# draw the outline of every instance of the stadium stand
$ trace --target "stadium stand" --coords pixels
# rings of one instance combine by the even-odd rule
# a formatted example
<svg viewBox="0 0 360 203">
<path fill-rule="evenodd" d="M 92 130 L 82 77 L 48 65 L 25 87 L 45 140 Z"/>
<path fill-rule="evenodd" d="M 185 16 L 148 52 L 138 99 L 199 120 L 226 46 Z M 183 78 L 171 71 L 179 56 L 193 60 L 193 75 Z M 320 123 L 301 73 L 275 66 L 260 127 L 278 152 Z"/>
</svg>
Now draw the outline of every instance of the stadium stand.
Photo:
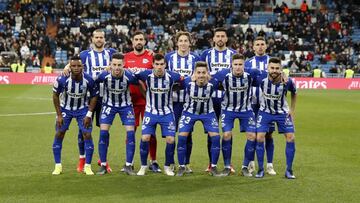
<svg viewBox="0 0 360 203">
<path fill-rule="evenodd" d="M 0 0 L 0 52 L 15 52 L 20 57 L 20 50 L 27 41 L 31 54 L 24 59 L 28 67 L 32 67 L 37 56 L 44 65 L 44 59 L 53 58 L 53 67 L 62 68 L 70 56 L 82 50 L 89 48 L 91 32 L 97 28 L 103 28 L 107 35 L 107 46 L 116 48 L 123 53 L 131 50 L 129 36 L 137 30 L 142 30 L 146 32 L 149 39 L 152 38 L 156 45 L 154 52 L 167 52 L 173 50 L 175 44 L 173 36 L 178 30 L 190 30 L 194 40 L 192 49 L 198 53 L 211 46 L 211 30 L 215 27 L 224 26 L 229 28 L 229 46 L 248 57 L 252 56 L 252 40 L 259 35 L 266 36 L 269 46 L 268 51 L 270 55 L 282 57 L 283 65 L 288 67 L 293 75 L 299 74 L 306 75 L 316 66 L 321 67 L 328 76 L 341 77 L 347 67 L 352 67 L 359 75 L 360 55 L 360 19 L 354 17 L 360 15 L 360 5 L 344 0 L 335 1 L 313 0 L 309 10 L 305 12 L 298 9 L 292 9 L 287 13 L 284 9 L 284 5 L 272 5 L 273 1 L 261 1 L 267 3 L 258 5 L 258 1 L 246 0 L 224 1 L 209 0 L 187 1 L 172 1 L 168 0 L 156 1 L 90 0 L 80 1 L 62 0 L 52 1 L 19 1 Z"/>
</svg>

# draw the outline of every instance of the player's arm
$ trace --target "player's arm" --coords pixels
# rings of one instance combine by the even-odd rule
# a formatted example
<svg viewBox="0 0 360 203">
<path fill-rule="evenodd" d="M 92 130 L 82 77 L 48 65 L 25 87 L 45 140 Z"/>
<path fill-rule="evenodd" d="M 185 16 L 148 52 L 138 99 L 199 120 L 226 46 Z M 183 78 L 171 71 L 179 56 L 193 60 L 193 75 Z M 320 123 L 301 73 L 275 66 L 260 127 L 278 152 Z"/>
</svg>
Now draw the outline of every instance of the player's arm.
<svg viewBox="0 0 360 203">
<path fill-rule="evenodd" d="M 88 111 L 83 121 L 84 127 L 87 128 L 91 125 L 92 119 L 91 121 L 93 111 L 94 111 L 97 102 L 99 91 L 98 86 L 92 80 L 92 83 L 89 83 L 90 100 L 89 104 Z"/>
<path fill-rule="evenodd" d="M 56 114 L 57 115 L 56 118 L 56 124 L 57 128 L 61 128 L 61 127 L 63 124 L 63 118 L 60 107 L 60 102 L 59 93 L 55 92 L 53 92 L 53 103 L 55 108 Z"/>
<path fill-rule="evenodd" d="M 295 109 L 297 97 L 297 93 L 296 88 L 294 83 L 290 78 L 288 82 L 288 83 L 290 87 L 289 88 L 290 92 L 291 90 L 291 101 L 289 114 L 292 118 L 293 119 L 294 119 L 295 113 Z"/>
</svg>

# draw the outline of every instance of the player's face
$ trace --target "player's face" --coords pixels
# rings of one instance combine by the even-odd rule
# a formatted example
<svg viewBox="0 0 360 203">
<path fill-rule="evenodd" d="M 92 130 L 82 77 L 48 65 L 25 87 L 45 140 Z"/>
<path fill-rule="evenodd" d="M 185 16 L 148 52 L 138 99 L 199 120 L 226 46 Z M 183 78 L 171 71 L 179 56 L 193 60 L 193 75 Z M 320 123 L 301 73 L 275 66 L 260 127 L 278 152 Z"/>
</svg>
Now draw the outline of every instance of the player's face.
<svg viewBox="0 0 360 203">
<path fill-rule="evenodd" d="M 105 33 L 103 32 L 94 32 L 93 35 L 92 39 L 92 43 L 94 44 L 96 48 L 103 48 L 105 43 Z"/>
<path fill-rule="evenodd" d="M 232 61 L 232 71 L 234 76 L 241 76 L 243 74 L 244 70 L 244 60 L 242 59 L 236 59 Z"/>
<path fill-rule="evenodd" d="M 253 47 L 255 54 L 255 55 L 260 56 L 264 55 L 266 51 L 267 47 L 266 43 L 264 42 L 266 41 L 260 40 L 256 40 L 254 43 Z"/>
<path fill-rule="evenodd" d="M 146 42 L 144 36 L 145 35 L 139 34 L 137 35 L 135 35 L 132 40 L 133 47 L 136 51 L 141 52 L 144 48 Z"/>
<path fill-rule="evenodd" d="M 83 67 L 81 60 L 71 60 L 70 63 L 71 74 L 76 75 L 80 75 L 82 73 Z"/>
<path fill-rule="evenodd" d="M 153 63 L 153 69 L 155 76 L 160 77 L 164 76 L 165 72 L 165 70 L 166 64 L 164 59 L 160 59 L 162 60 L 155 60 Z"/>
<path fill-rule="evenodd" d="M 226 32 L 222 31 L 219 31 L 215 33 L 213 39 L 214 42 L 216 47 L 221 48 L 225 47 L 228 40 Z"/>
<path fill-rule="evenodd" d="M 194 73 L 195 79 L 198 83 L 203 84 L 207 83 L 208 79 L 208 72 L 206 67 L 199 66 L 201 67 L 197 67 Z"/>
<path fill-rule="evenodd" d="M 124 63 L 123 65 L 123 60 L 119 59 L 112 59 L 111 64 L 111 70 L 113 75 L 118 76 L 120 75 L 123 69 Z"/>
<path fill-rule="evenodd" d="M 183 52 L 187 52 L 190 51 L 190 41 L 188 37 L 189 36 L 184 35 L 181 35 L 178 39 L 177 45 L 179 50 Z"/>
<path fill-rule="evenodd" d="M 268 66 L 268 73 L 272 79 L 276 79 L 281 75 L 282 69 L 281 64 L 277 63 L 269 63 Z"/>
</svg>

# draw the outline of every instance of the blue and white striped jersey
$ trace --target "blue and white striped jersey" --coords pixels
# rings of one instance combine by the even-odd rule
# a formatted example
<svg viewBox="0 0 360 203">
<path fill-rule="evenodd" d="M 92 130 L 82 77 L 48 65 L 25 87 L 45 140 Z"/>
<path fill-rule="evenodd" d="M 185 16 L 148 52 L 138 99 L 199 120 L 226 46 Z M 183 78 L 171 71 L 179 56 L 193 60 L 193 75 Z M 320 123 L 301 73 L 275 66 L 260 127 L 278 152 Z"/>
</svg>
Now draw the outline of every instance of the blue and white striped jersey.
<svg viewBox="0 0 360 203">
<path fill-rule="evenodd" d="M 116 52 L 116 50 L 112 48 L 107 48 L 102 51 L 103 52 L 98 52 L 92 49 L 81 51 L 80 56 L 81 60 L 84 66 L 84 72 L 92 76 L 92 77 L 95 81 L 97 75 L 99 75 L 101 71 L 105 70 L 106 67 L 110 65 L 112 54 Z M 103 85 L 102 82 L 99 86 L 99 96 L 102 97 L 104 93 L 103 92 Z"/>
<path fill-rule="evenodd" d="M 167 69 L 178 73 L 182 76 L 186 77 L 187 76 L 191 76 L 195 67 L 195 63 L 200 60 L 199 55 L 198 57 L 195 53 L 191 52 L 186 56 L 185 57 L 178 55 L 177 51 L 173 51 L 165 55 L 165 59 L 167 64 Z M 173 102 L 185 102 L 185 91 L 183 90 L 173 91 Z"/>
<path fill-rule="evenodd" d="M 146 92 L 146 104 L 145 111 L 153 114 L 160 115 L 165 115 L 173 112 L 172 90 L 174 83 L 180 82 L 181 78 L 181 75 L 175 72 L 170 71 L 166 70 L 163 77 L 156 77 L 153 72 L 153 70 L 145 70 L 135 74 L 138 79 L 144 81 L 147 87 Z"/>
<path fill-rule="evenodd" d="M 256 79 L 260 72 L 260 71 L 253 69 L 246 69 L 242 76 L 237 77 L 232 74 L 231 69 L 223 69 L 213 76 L 216 79 L 221 82 L 225 92 L 222 103 L 222 109 L 224 110 L 238 112 L 243 112 L 251 110 L 251 106 L 252 86 L 256 86 Z"/>
<path fill-rule="evenodd" d="M 255 56 L 245 61 L 245 68 L 247 68 L 256 69 L 261 71 L 268 72 L 267 66 L 268 64 L 268 62 L 271 57 L 268 55 L 264 55 L 262 56 Z M 258 87 L 253 87 L 253 91 L 252 102 L 254 104 L 260 104 L 260 100 L 259 96 L 260 92 Z"/>
<path fill-rule="evenodd" d="M 102 103 L 108 106 L 117 107 L 133 106 L 132 105 L 129 89 L 129 84 L 138 84 L 138 81 L 134 74 L 127 70 L 123 70 L 125 71 L 121 77 L 117 77 L 113 76 L 110 72 L 104 71 L 99 75 L 98 76 L 95 82 L 98 84 L 103 83 L 104 85 L 104 92 L 103 99 Z"/>
<path fill-rule="evenodd" d="M 260 92 L 261 96 L 260 103 L 260 111 L 262 111 L 273 114 L 287 114 L 289 111 L 289 107 L 286 99 L 286 95 L 289 90 L 292 93 L 296 94 L 296 88 L 295 84 L 291 78 L 290 77 L 287 83 L 279 83 L 275 84 L 271 82 L 267 76 L 266 78 L 262 79 L 260 83 Z"/>
<path fill-rule="evenodd" d="M 215 79 L 211 79 L 206 85 L 202 86 L 198 86 L 195 81 L 191 81 L 191 77 L 187 77 L 183 82 L 183 87 L 185 88 L 186 94 L 186 101 L 184 105 L 184 111 L 194 114 L 206 114 L 214 112 L 213 103 L 212 99 L 211 98 L 212 94 L 217 90 L 219 82 Z"/>
<path fill-rule="evenodd" d="M 231 67 L 232 59 L 232 55 L 236 53 L 236 51 L 232 49 L 228 48 L 222 51 L 218 51 L 214 48 L 211 48 L 204 51 L 201 56 L 201 60 L 206 62 L 208 64 L 210 76 L 215 74 L 219 71 L 223 69 L 228 69 Z M 213 97 L 222 98 L 222 91 L 217 91 L 213 96 Z"/>
<path fill-rule="evenodd" d="M 79 81 L 76 81 L 71 78 L 71 76 L 59 76 L 55 82 L 53 86 L 53 92 L 60 94 L 60 106 L 68 110 L 80 110 L 87 107 L 89 103 L 89 99 L 97 95 L 98 91 L 97 87 L 94 81 L 90 75 L 83 73 L 83 79 Z M 89 96 L 88 94 L 89 91 Z"/>
</svg>

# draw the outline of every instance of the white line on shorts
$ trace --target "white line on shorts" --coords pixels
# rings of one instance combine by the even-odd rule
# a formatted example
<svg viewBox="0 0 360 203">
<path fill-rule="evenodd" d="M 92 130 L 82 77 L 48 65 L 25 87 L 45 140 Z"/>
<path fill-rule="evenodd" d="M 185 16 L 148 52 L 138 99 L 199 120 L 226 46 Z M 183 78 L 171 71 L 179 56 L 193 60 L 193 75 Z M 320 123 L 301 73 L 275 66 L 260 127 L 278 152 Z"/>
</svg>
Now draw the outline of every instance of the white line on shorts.
<svg viewBox="0 0 360 203">
<path fill-rule="evenodd" d="M 28 116 L 43 115 L 49 115 L 57 113 L 55 112 L 41 112 L 37 113 L 28 113 L 12 114 L 0 114 L 0 117 L 5 117 L 20 116 Z"/>
</svg>

